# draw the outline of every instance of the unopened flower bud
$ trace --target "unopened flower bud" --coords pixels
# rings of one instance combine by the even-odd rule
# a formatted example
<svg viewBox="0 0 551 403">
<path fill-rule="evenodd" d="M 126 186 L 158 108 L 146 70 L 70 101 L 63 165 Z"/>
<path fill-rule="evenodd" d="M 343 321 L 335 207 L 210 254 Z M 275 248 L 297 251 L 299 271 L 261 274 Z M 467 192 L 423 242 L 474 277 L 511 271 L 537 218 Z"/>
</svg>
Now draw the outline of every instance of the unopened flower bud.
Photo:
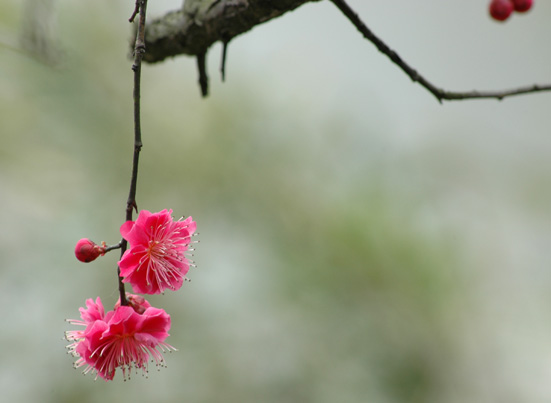
<svg viewBox="0 0 551 403">
<path fill-rule="evenodd" d="M 126 299 L 129 305 L 133 308 L 135 312 L 139 314 L 143 314 L 147 308 L 152 307 L 149 303 L 144 297 L 126 292 Z M 115 305 L 115 309 L 120 306 L 120 298 Z"/>
<path fill-rule="evenodd" d="M 83 238 L 78 241 L 75 248 L 75 255 L 78 260 L 82 262 L 90 262 L 94 260 L 99 256 L 105 254 L 105 245 L 98 245 L 86 238 Z"/>
</svg>

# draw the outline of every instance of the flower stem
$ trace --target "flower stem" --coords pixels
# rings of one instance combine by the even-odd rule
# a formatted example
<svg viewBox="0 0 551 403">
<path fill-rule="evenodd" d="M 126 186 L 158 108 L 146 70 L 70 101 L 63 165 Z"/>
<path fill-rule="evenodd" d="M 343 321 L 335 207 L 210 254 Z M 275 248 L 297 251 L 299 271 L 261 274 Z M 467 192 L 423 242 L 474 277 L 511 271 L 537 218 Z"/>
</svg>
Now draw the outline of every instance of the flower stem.
<svg viewBox="0 0 551 403">
<path fill-rule="evenodd" d="M 106 246 L 104 252 L 105 253 L 112 251 L 110 250 L 120 249 L 122 246 L 122 242 L 120 242 L 114 245 Z"/>
<path fill-rule="evenodd" d="M 138 26 L 134 50 L 134 61 L 132 67 L 134 74 L 134 88 L 133 92 L 134 108 L 134 149 L 131 180 L 129 194 L 126 205 L 126 221 L 132 221 L 133 210 L 137 210 L 136 195 L 139 159 L 139 155 L 142 147 L 141 132 L 140 108 L 141 70 L 141 64 L 145 50 L 145 27 L 147 0 L 136 0 L 135 9 L 129 21 L 133 22 L 136 15 L 139 15 Z M 120 267 L 117 268 L 119 287 L 120 301 L 121 305 L 129 305 L 126 298 L 124 284 L 120 275 Z M 127 241 L 123 238 L 121 241 L 121 259 L 127 248 Z"/>
</svg>

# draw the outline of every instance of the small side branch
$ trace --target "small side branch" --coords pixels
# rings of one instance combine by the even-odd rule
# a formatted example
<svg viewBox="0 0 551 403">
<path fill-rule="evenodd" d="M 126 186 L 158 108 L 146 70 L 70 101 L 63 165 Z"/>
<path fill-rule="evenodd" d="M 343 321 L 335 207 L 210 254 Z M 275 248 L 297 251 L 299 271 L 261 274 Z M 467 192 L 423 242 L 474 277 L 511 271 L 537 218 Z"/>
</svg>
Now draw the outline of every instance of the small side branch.
<svg viewBox="0 0 551 403">
<path fill-rule="evenodd" d="M 229 39 L 223 39 L 222 55 L 221 58 L 220 70 L 222 82 L 225 82 L 226 70 L 227 50 L 229 42 Z"/>
<path fill-rule="evenodd" d="M 206 50 L 197 54 L 197 64 L 199 77 L 198 81 L 200 86 L 202 96 L 205 97 L 208 95 L 208 76 L 206 70 Z"/>
<path fill-rule="evenodd" d="M 501 100 L 506 97 L 530 93 L 546 91 L 551 91 L 551 84 L 541 85 L 534 85 L 507 90 L 499 91 L 479 91 L 459 92 L 447 91 L 434 85 L 426 79 L 414 69 L 410 66 L 393 50 L 370 30 L 359 17 L 350 7 L 345 0 L 331 0 L 335 5 L 362 34 L 365 38 L 376 46 L 378 50 L 387 56 L 394 63 L 408 75 L 412 81 L 417 82 L 435 96 L 440 103 L 444 100 L 448 101 L 480 98 L 491 98 Z"/>
</svg>

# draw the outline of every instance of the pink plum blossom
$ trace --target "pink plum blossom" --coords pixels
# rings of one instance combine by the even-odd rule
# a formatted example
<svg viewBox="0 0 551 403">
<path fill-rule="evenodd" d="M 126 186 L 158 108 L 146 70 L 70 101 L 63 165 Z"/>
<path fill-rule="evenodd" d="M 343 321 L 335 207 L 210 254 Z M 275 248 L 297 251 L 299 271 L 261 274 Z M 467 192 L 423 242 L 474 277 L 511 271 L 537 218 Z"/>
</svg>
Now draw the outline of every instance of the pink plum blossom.
<svg viewBox="0 0 551 403">
<path fill-rule="evenodd" d="M 190 216 L 184 220 L 173 221 L 172 210 L 165 210 L 158 213 L 152 213 L 146 210 L 141 210 L 136 221 L 127 221 L 121 226 L 120 231 L 123 237 L 130 243 L 130 247 L 124 254 L 119 262 L 120 272 L 123 282 L 131 284 L 135 292 L 146 294 L 160 294 L 166 289 L 176 290 L 180 288 L 186 278 L 186 274 L 189 270 L 190 262 L 186 256 L 186 251 L 190 250 L 190 239 L 196 229 L 196 224 Z"/>
<path fill-rule="evenodd" d="M 158 366 L 164 365 L 163 351 L 176 349 L 163 341 L 169 336 L 168 332 L 171 324 L 170 317 L 164 310 L 152 307 L 143 297 L 127 294 L 127 300 L 132 301 L 130 306 L 122 306 L 118 303 L 114 310 L 104 313 L 104 309 L 99 296 L 95 302 L 91 299 L 86 300 L 86 308 L 80 308 L 81 320 L 67 320 L 71 324 L 81 326 L 85 329 L 66 331 L 66 338 L 70 343 L 67 347 L 70 353 L 78 358 L 74 364 L 75 368 L 86 366 L 83 373 L 95 372 L 97 377 L 112 381 L 116 368 L 121 367 L 125 380 L 127 370 L 129 374 L 132 368 L 140 369 L 147 374 L 148 363 L 150 356 Z"/>
</svg>

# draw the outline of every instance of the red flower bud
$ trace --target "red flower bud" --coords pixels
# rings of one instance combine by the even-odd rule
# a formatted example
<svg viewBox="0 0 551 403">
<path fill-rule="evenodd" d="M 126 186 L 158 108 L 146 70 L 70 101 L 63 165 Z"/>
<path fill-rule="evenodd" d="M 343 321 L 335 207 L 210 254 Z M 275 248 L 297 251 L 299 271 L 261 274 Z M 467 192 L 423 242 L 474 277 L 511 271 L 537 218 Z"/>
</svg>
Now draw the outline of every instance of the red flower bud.
<svg viewBox="0 0 551 403">
<path fill-rule="evenodd" d="M 133 308 L 135 312 L 139 314 L 143 314 L 147 308 L 151 307 L 148 301 L 143 297 L 139 295 L 135 295 L 128 292 L 126 292 L 126 299 L 129 305 Z M 120 297 L 115 305 L 115 309 L 121 306 L 120 301 Z"/>
<path fill-rule="evenodd" d="M 79 261 L 84 262 L 90 262 L 94 260 L 99 256 L 105 254 L 105 245 L 98 245 L 86 238 L 83 238 L 78 241 L 75 248 L 75 255 Z"/>
</svg>

